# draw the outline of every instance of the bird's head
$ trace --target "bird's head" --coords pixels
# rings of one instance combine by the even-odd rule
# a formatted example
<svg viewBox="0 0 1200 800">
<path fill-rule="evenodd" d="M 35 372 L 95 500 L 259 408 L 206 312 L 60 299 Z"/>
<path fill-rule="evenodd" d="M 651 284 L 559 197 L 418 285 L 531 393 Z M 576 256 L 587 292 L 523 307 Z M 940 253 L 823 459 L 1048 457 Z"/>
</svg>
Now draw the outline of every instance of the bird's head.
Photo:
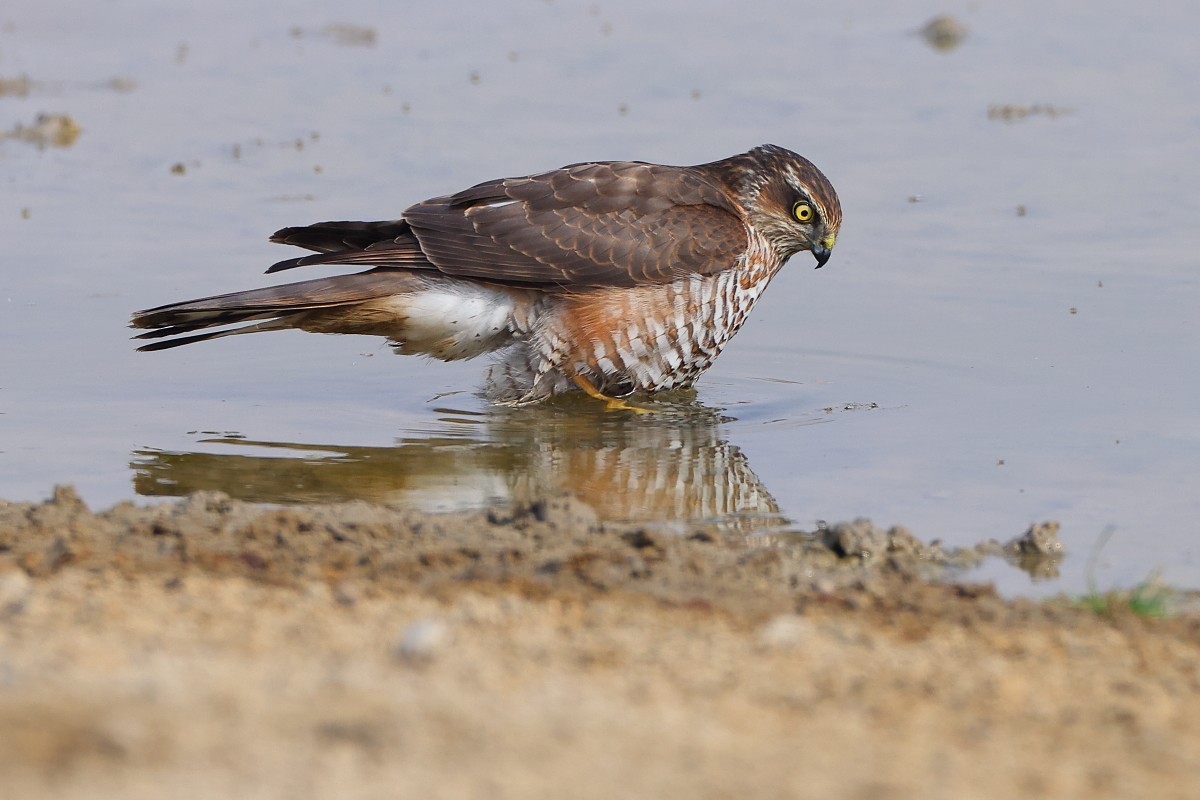
<svg viewBox="0 0 1200 800">
<path fill-rule="evenodd" d="M 736 195 L 749 223 L 772 245 L 782 261 L 801 251 L 810 251 L 816 259 L 818 268 L 824 265 L 830 257 L 841 224 L 842 214 L 837 193 L 822 172 L 808 160 L 786 149 L 767 144 L 721 162 L 724 179 Z"/>
</svg>

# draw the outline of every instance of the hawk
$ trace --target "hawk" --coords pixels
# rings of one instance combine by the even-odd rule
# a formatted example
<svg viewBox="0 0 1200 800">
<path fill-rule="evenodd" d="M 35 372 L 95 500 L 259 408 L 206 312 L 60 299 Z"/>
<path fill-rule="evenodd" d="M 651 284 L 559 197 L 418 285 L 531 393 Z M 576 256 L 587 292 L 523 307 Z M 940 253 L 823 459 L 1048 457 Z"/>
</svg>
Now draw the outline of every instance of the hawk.
<svg viewBox="0 0 1200 800">
<path fill-rule="evenodd" d="M 366 267 L 365 271 L 170 304 L 134 313 L 132 327 L 150 329 L 136 339 L 171 337 L 138 348 L 157 350 L 229 335 L 295 328 L 312 332 L 385 336 L 398 354 L 424 354 L 447 361 L 497 353 L 485 386 L 491 400 L 520 406 L 579 389 L 616 407 L 628 407 L 618 397 L 690 387 L 743 324 L 770 280 L 792 255 L 808 250 L 822 267 L 830 256 L 842 220 L 839 199 L 828 179 L 809 160 L 776 145 L 762 145 L 740 155 L 696 166 L 672 166 L 626 161 L 585 162 L 538 174 L 489 181 L 408 207 L 398 220 L 324 223 L 280 229 L 270 241 L 302 247 L 313 253 L 274 264 L 268 274 L 311 265 Z M 208 328 L 239 323 L 251 324 L 218 330 Z"/>
</svg>

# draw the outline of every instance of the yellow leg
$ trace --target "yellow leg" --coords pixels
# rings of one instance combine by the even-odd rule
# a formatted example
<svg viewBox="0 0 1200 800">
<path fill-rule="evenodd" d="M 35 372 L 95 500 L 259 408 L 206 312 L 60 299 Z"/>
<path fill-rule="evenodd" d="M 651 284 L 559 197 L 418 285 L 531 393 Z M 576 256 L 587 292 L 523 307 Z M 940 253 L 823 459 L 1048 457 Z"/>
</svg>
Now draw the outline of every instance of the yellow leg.
<svg viewBox="0 0 1200 800">
<path fill-rule="evenodd" d="M 653 413 L 651 409 L 641 407 L 631 404 L 620 398 L 611 397 L 600 392 L 589 379 L 581 375 L 574 375 L 573 380 L 585 393 L 594 398 L 605 402 L 607 410 L 628 410 L 640 414 Z"/>
</svg>

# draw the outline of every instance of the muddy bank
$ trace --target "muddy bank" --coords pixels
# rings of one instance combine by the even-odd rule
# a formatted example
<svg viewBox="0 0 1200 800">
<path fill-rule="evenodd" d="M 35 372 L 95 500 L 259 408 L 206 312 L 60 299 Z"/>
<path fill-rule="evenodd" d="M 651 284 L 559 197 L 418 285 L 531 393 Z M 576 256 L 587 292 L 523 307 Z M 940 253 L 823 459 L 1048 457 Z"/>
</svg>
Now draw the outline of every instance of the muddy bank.
<svg viewBox="0 0 1200 800">
<path fill-rule="evenodd" d="M 987 587 L 944 580 L 989 553 L 1052 570 L 1057 547 L 1054 525 L 1039 526 L 1008 544 L 948 552 L 901 529 L 881 531 L 861 521 L 810 534 L 750 540 L 700 528 L 678 535 L 600 523 L 591 508 L 566 496 L 472 514 L 432 516 L 367 503 L 268 510 L 211 493 L 147 509 L 125 504 L 93 514 L 66 488 L 45 504 L 0 504 L 0 731 L 0 794 L 7 796 L 235 796 L 610 797 L 614 796 L 1057 797 L 1192 796 L 1200 781 L 1200 622 L 1186 614 L 1152 620 L 1122 611 L 1103 617 L 1069 602 L 1004 601 Z"/>
</svg>

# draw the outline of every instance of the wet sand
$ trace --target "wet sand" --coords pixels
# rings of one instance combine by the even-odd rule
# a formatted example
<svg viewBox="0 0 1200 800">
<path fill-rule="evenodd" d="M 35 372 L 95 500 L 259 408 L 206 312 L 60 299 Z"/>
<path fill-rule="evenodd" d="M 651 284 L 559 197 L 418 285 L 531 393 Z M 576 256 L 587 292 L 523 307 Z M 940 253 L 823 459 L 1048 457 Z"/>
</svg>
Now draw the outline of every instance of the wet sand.
<svg viewBox="0 0 1200 800">
<path fill-rule="evenodd" d="M 207 492 L 176 503 L 90 512 L 68 488 L 44 504 L 0 503 L 0 795 L 7 797 L 595 797 L 1193 797 L 1200 785 L 1200 619 L 1186 611 L 1154 619 L 1120 610 L 1103 616 L 1069 601 L 1002 600 L 988 586 L 953 581 L 956 567 L 1006 551 L 995 543 L 951 553 L 898 529 L 883 532 L 862 521 L 813 535 L 754 540 L 699 528 L 677 535 L 599 522 L 592 508 L 566 496 L 477 513 L 434 517 L 369 503 L 270 509 Z M 1036 569 L 1055 558 L 1054 526 L 1041 526 L 1006 550 Z"/>
</svg>

